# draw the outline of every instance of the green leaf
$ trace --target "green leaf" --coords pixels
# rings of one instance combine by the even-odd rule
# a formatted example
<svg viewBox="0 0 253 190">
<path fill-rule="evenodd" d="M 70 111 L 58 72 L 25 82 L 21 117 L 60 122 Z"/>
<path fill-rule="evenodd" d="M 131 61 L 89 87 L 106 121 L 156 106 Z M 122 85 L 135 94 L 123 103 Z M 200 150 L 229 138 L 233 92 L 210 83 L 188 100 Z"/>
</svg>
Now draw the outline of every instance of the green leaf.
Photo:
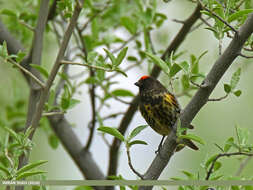
<svg viewBox="0 0 253 190">
<path fill-rule="evenodd" d="M 120 65 L 125 57 L 128 49 L 128 47 L 125 47 L 125 48 L 121 50 L 116 59 L 115 65 L 112 65 L 116 67 Z"/>
<path fill-rule="evenodd" d="M 112 65 L 116 65 L 116 59 L 113 54 L 109 51 L 107 49 L 103 48 L 103 49 L 106 53 L 109 58 L 110 58 Z"/>
<path fill-rule="evenodd" d="M 218 155 L 219 154 L 216 154 L 212 156 L 206 161 L 205 166 L 205 168 L 208 169 L 209 165 L 215 160 Z"/>
<path fill-rule="evenodd" d="M 187 135 L 182 135 L 178 137 L 181 139 L 188 139 L 199 143 L 203 145 L 206 143 L 198 136 L 191 134 L 185 134 Z"/>
<path fill-rule="evenodd" d="M 16 174 L 19 176 L 20 175 L 21 175 L 26 172 L 30 170 L 43 164 L 49 161 L 44 160 L 41 160 L 31 163 L 28 164 L 18 170 Z"/>
<path fill-rule="evenodd" d="M 239 145 L 242 146 L 243 146 L 247 145 L 250 134 L 248 129 L 238 127 L 237 125 L 236 127 L 236 131 Z"/>
<path fill-rule="evenodd" d="M 4 129 L 9 132 L 10 135 L 15 138 L 15 139 L 18 143 L 20 140 L 17 133 L 13 130 L 12 129 L 5 126 L 4 125 Z"/>
<path fill-rule="evenodd" d="M 59 141 L 58 137 L 54 134 L 52 134 L 48 137 L 48 141 L 51 147 L 51 148 L 56 149 L 57 149 L 58 145 L 59 145 Z"/>
<path fill-rule="evenodd" d="M 189 71 L 190 66 L 187 61 L 182 61 L 184 62 L 179 63 L 179 66 L 183 69 L 185 73 L 188 73 Z"/>
<path fill-rule="evenodd" d="M 228 139 L 227 140 L 224 147 L 224 151 L 227 152 L 229 151 L 232 146 L 232 143 L 234 143 L 234 139 L 235 138 L 231 137 Z"/>
<path fill-rule="evenodd" d="M 88 77 L 85 81 L 85 83 L 90 84 L 95 84 L 99 82 L 96 77 Z"/>
<path fill-rule="evenodd" d="M 194 177 L 195 176 L 191 173 L 187 171 L 183 171 L 185 170 L 181 171 L 184 175 L 187 175 L 185 176 L 189 178 L 187 179 L 193 179 Z"/>
<path fill-rule="evenodd" d="M 32 64 L 29 65 L 34 68 L 40 72 L 44 77 L 48 78 L 49 74 L 48 74 L 47 70 L 40 65 Z"/>
<path fill-rule="evenodd" d="M 127 59 L 128 61 L 137 62 L 139 60 L 134 56 L 128 56 Z"/>
<path fill-rule="evenodd" d="M 3 171 L 7 176 L 11 175 L 9 171 L 6 167 L 0 165 L 0 171 Z"/>
<path fill-rule="evenodd" d="M 94 51 L 90 52 L 88 52 L 87 60 L 88 64 L 92 64 L 95 60 L 95 59 L 98 55 L 98 53 Z"/>
<path fill-rule="evenodd" d="M 241 72 L 241 68 L 238 68 L 236 72 L 234 72 L 231 78 L 230 84 L 231 88 L 231 90 L 235 89 L 235 88 L 237 85 L 239 81 Z"/>
<path fill-rule="evenodd" d="M 3 9 L 2 11 L 1 9 L 1 14 L 4 15 L 15 17 L 17 18 L 17 15 L 15 11 L 8 9 Z"/>
<path fill-rule="evenodd" d="M 71 87 L 72 87 L 72 85 L 70 81 L 69 77 L 66 73 L 60 72 L 62 73 L 58 73 L 58 74 L 62 79 L 66 81 L 67 84 Z"/>
<path fill-rule="evenodd" d="M 17 55 L 16 61 L 18 62 L 18 63 L 22 61 L 26 55 L 27 54 L 21 51 L 19 51 Z"/>
<path fill-rule="evenodd" d="M 133 141 L 132 141 L 128 143 L 129 147 L 132 147 L 130 146 L 137 144 L 146 145 L 148 144 L 144 141 L 140 140 L 135 140 Z"/>
<path fill-rule="evenodd" d="M 231 86 L 228 84 L 224 84 L 224 90 L 226 93 L 230 93 L 231 91 Z"/>
<path fill-rule="evenodd" d="M 219 176 L 214 176 L 209 179 L 211 180 L 218 180 L 223 177 L 225 176 L 222 175 L 217 175 Z"/>
<path fill-rule="evenodd" d="M 62 97 L 61 100 L 61 107 L 63 110 L 67 110 L 69 108 L 70 104 L 70 99 L 68 98 Z"/>
<path fill-rule="evenodd" d="M 137 29 L 137 24 L 136 20 L 134 20 L 129 17 L 121 17 L 120 21 L 123 26 L 129 31 L 129 33 L 133 34 L 132 35 L 136 33 L 138 28 Z"/>
<path fill-rule="evenodd" d="M 231 186 L 231 189 L 234 190 L 240 190 L 239 186 Z"/>
<path fill-rule="evenodd" d="M 241 94 L 242 93 L 241 90 L 236 90 L 238 91 L 233 92 L 235 96 L 239 97 Z"/>
<path fill-rule="evenodd" d="M 137 127 L 130 133 L 130 134 L 128 138 L 128 142 L 129 141 L 136 136 L 149 125 L 141 125 Z"/>
<path fill-rule="evenodd" d="M 16 177 L 16 180 L 21 180 L 19 179 L 25 178 L 31 176 L 42 174 L 47 173 L 44 171 L 34 171 L 30 172 L 26 172 L 22 173 Z"/>
<path fill-rule="evenodd" d="M 71 100 L 70 98 L 69 105 L 68 109 L 71 109 L 72 108 L 81 102 L 80 100 L 72 98 Z"/>
<path fill-rule="evenodd" d="M 243 9 L 245 10 L 241 10 L 237 11 L 229 16 L 227 20 L 229 22 L 231 22 L 239 18 L 239 17 L 247 15 L 253 12 L 253 9 Z"/>
<path fill-rule="evenodd" d="M 110 93 L 113 94 L 114 96 L 127 97 L 133 97 L 134 95 L 131 91 L 124 89 L 118 89 L 114 90 Z"/>
<path fill-rule="evenodd" d="M 191 55 L 191 73 L 194 74 L 199 74 L 199 62 L 202 57 L 206 54 L 208 53 L 208 51 L 204 51 L 197 59 L 194 55 Z"/>
<path fill-rule="evenodd" d="M 190 85 L 190 84 L 189 80 L 188 75 L 184 74 L 181 79 L 181 82 L 184 90 L 189 89 Z"/>
<path fill-rule="evenodd" d="M 123 71 L 118 68 L 117 68 L 113 70 L 115 70 L 115 71 L 125 76 L 126 78 L 127 76 L 127 74 Z"/>
<path fill-rule="evenodd" d="M 101 127 L 100 127 L 96 130 L 98 130 L 111 135 L 117 138 L 122 141 L 123 141 L 125 140 L 123 135 L 115 128 L 103 126 Z"/>
<path fill-rule="evenodd" d="M 175 76 L 182 68 L 183 67 L 181 67 L 176 63 L 174 63 L 170 69 L 169 75 L 171 78 Z"/>
<path fill-rule="evenodd" d="M 247 190 L 253 190 L 253 186 L 244 186 L 244 189 Z"/>
<path fill-rule="evenodd" d="M 220 169 L 222 165 L 221 162 L 216 161 L 213 168 L 213 172 L 214 172 Z"/>
<path fill-rule="evenodd" d="M 5 59 L 9 58 L 8 57 L 8 55 L 7 44 L 5 40 L 1 46 L 0 44 L 0 57 L 4 58 Z"/>
<path fill-rule="evenodd" d="M 160 67 L 163 71 L 164 72 L 169 76 L 170 76 L 169 71 L 170 70 L 166 63 L 167 62 L 164 62 L 161 58 L 157 56 L 152 54 L 153 53 L 145 52 L 144 52 L 154 63 Z"/>
</svg>

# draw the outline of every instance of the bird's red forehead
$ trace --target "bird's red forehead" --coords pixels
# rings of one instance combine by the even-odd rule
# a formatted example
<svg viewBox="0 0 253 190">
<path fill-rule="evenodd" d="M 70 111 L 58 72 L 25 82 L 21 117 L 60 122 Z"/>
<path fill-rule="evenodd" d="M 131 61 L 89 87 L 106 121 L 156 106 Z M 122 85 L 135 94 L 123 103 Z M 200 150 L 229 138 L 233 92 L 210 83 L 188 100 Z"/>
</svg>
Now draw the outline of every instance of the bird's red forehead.
<svg viewBox="0 0 253 190">
<path fill-rule="evenodd" d="M 141 77 L 140 80 L 145 80 L 143 79 L 151 78 L 149 76 L 145 75 Z"/>
</svg>

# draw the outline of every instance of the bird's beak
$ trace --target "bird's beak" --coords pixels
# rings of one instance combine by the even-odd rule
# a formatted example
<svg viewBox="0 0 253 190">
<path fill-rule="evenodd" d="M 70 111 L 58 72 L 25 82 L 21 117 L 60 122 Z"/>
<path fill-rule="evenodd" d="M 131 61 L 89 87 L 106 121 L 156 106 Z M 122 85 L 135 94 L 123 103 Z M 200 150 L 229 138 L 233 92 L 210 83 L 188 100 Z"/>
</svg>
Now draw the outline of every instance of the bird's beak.
<svg viewBox="0 0 253 190">
<path fill-rule="evenodd" d="M 136 86 L 140 87 L 140 85 L 139 81 L 133 84 L 137 85 Z"/>
</svg>

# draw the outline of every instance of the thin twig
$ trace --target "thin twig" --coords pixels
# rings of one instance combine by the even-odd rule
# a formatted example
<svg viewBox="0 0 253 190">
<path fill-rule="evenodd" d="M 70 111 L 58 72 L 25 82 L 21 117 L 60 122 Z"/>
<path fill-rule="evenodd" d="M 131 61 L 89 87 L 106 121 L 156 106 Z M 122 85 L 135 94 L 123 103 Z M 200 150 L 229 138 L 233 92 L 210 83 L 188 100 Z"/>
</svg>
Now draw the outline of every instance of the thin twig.
<svg viewBox="0 0 253 190">
<path fill-rule="evenodd" d="M 142 60 L 139 61 L 134 64 L 127 66 L 124 70 L 123 68 L 123 72 L 126 72 L 133 68 L 134 68 L 139 65 L 144 61 Z M 113 73 L 113 74 L 105 78 L 105 80 L 109 80 L 114 77 L 118 75 L 118 73 Z"/>
<path fill-rule="evenodd" d="M 253 153 L 239 152 L 234 152 L 232 153 L 222 153 L 217 155 L 213 160 L 211 166 L 208 171 L 206 176 L 205 180 L 209 180 L 209 179 L 211 175 L 215 164 L 218 159 L 223 157 L 227 157 L 234 156 L 243 155 L 252 157 L 253 155 Z"/>
<path fill-rule="evenodd" d="M 253 58 L 253 56 L 248 56 L 241 53 L 238 54 L 238 55 L 244 58 L 251 59 L 249 58 Z"/>
<path fill-rule="evenodd" d="M 206 21 L 212 18 L 210 17 L 209 16 L 206 20 L 202 17 L 200 17 L 200 20 L 209 27 L 211 27 L 213 26 Z"/>
<path fill-rule="evenodd" d="M 94 136 L 94 132 L 96 123 L 96 118 L 97 114 L 96 109 L 96 85 L 92 84 L 91 84 L 89 88 L 89 94 L 91 102 L 92 116 L 92 118 L 89 124 L 90 133 L 89 136 L 87 143 L 85 147 L 86 150 L 88 150 L 92 142 Z M 90 68 L 90 77 L 94 77 L 95 75 L 94 69 Z M 85 48 L 84 46 L 83 48 Z"/>
<path fill-rule="evenodd" d="M 184 24 L 186 22 L 184 20 L 174 19 L 172 19 L 172 21 L 177 23 Z"/>
<path fill-rule="evenodd" d="M 192 80 L 189 81 L 195 86 L 199 88 L 203 88 L 206 87 L 197 83 Z"/>
<path fill-rule="evenodd" d="M 209 101 L 219 101 L 223 100 L 228 97 L 228 94 L 225 95 L 219 98 L 211 98 L 207 100 Z"/>
<path fill-rule="evenodd" d="M 108 91 L 107 87 L 106 89 L 103 85 L 99 86 L 104 90 L 105 94 L 107 94 L 114 98 L 116 100 L 122 103 L 129 105 L 132 103 L 130 102 L 128 102 L 119 98 Z"/>
<path fill-rule="evenodd" d="M 87 22 L 83 25 L 84 26 L 80 28 L 81 31 L 85 30 L 87 27 L 92 21 L 94 19 L 100 14 L 102 14 L 109 6 L 111 1 L 109 1 L 111 0 L 107 1 L 105 6 L 100 10 L 90 17 Z"/>
<path fill-rule="evenodd" d="M 77 20 L 81 11 L 81 8 L 77 5 L 76 5 L 72 16 L 66 31 L 63 37 L 63 39 L 56 59 L 53 67 L 49 75 L 45 88 L 42 92 L 40 96 L 40 99 L 35 113 L 32 121 L 31 125 L 33 129 L 36 129 L 39 123 L 40 119 L 41 118 L 45 102 L 47 101 L 49 91 L 52 85 L 59 70 L 61 65 L 61 61 L 63 58 L 69 42 L 70 38 L 77 23 Z M 30 139 L 32 139 L 34 134 L 36 130 L 34 130 L 30 133 L 29 138 Z M 83 2 L 83 0 L 82 0 L 82 4 Z"/>
<path fill-rule="evenodd" d="M 106 140 L 105 133 L 103 133 L 102 136 L 103 141 L 104 141 L 108 148 L 110 148 L 111 145 L 107 139 Z"/>
<path fill-rule="evenodd" d="M 218 15 L 212 11 L 205 7 L 205 4 L 204 6 L 201 0 L 197 0 L 198 2 L 202 7 L 202 8 L 214 16 L 223 23 L 227 26 L 233 31 L 237 34 L 239 32 L 237 30 L 222 18 Z"/>
<path fill-rule="evenodd" d="M 16 167 L 15 166 L 14 162 L 13 161 L 9 155 L 8 153 L 8 149 L 6 147 L 4 152 L 5 154 L 5 156 L 9 162 L 12 168 Z"/>
<path fill-rule="evenodd" d="M 68 65 L 66 64 L 71 65 L 75 65 L 87 67 L 97 69 L 103 70 L 107 72 L 111 72 L 115 71 L 111 69 L 107 69 L 103 67 L 99 66 L 91 65 L 84 63 L 80 63 L 72 62 L 64 60 L 63 60 L 59 63 L 63 65 Z"/>
<path fill-rule="evenodd" d="M 128 39 L 126 41 L 125 40 L 123 44 L 122 42 L 122 45 L 117 48 L 113 50 L 112 49 L 112 53 L 115 53 L 119 51 L 125 47 L 126 45 L 132 41 L 141 34 L 141 32 L 137 32 L 137 33 L 133 35 Z"/>
<path fill-rule="evenodd" d="M 57 115 L 61 115 L 65 114 L 65 111 L 56 111 L 54 112 L 48 112 L 42 113 L 42 116 L 47 116 L 45 117 L 50 116 Z"/>
<path fill-rule="evenodd" d="M 222 39 L 219 39 L 219 49 L 218 47 L 219 51 L 219 55 L 223 54 L 222 53 Z"/>
<path fill-rule="evenodd" d="M 7 61 L 19 68 L 19 69 L 29 76 L 39 85 L 43 88 L 45 88 L 45 84 L 41 81 L 34 75 L 29 71 L 23 67 L 22 66 L 11 59 L 8 59 Z"/>
<path fill-rule="evenodd" d="M 125 114 L 125 112 L 116 112 L 118 113 L 114 113 L 109 115 L 102 118 L 103 121 L 109 119 L 119 117 L 117 116 Z"/>
<path fill-rule="evenodd" d="M 20 25 L 21 24 L 33 32 L 35 31 L 35 28 L 28 24 L 23 21 L 19 20 Z"/>
<path fill-rule="evenodd" d="M 130 154 L 130 149 L 129 151 L 130 147 L 126 145 L 126 151 L 128 159 L 128 164 L 131 170 L 139 177 L 143 180 L 144 179 L 142 174 L 141 174 L 136 170 L 135 169 L 132 164 Z"/>
<path fill-rule="evenodd" d="M 248 157 L 243 161 L 241 163 L 236 173 L 235 172 L 235 176 L 240 176 L 240 174 L 241 174 L 243 170 L 247 165 L 253 157 L 253 156 L 250 156 Z"/>
<path fill-rule="evenodd" d="M 58 46 L 60 46 L 60 40 L 62 37 L 57 29 L 56 22 L 53 21 L 52 24 L 55 36 L 56 36 L 56 38 Z"/>
</svg>

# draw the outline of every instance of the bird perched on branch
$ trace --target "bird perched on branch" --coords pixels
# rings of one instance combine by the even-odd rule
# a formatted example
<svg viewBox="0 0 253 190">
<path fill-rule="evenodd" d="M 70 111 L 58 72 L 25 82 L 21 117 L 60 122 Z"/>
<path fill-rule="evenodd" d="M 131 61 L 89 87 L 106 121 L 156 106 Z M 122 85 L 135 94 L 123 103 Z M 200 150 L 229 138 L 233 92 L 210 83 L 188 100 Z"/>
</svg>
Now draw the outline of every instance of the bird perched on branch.
<svg viewBox="0 0 253 190">
<path fill-rule="evenodd" d="M 175 96 L 166 89 L 159 81 L 152 77 L 148 76 L 143 76 L 134 84 L 139 87 L 140 103 L 139 107 L 142 115 L 148 124 L 152 129 L 158 133 L 163 136 L 161 141 L 156 152 L 159 152 L 163 142 L 164 138 L 169 134 L 177 120 L 179 116 L 181 111 L 180 106 Z M 182 149 L 186 145 L 195 150 L 198 150 L 198 148 L 193 142 L 188 139 L 183 139 L 183 146 L 179 146 L 176 150 L 178 151 Z M 188 128 L 193 128 L 191 124 Z"/>
</svg>

